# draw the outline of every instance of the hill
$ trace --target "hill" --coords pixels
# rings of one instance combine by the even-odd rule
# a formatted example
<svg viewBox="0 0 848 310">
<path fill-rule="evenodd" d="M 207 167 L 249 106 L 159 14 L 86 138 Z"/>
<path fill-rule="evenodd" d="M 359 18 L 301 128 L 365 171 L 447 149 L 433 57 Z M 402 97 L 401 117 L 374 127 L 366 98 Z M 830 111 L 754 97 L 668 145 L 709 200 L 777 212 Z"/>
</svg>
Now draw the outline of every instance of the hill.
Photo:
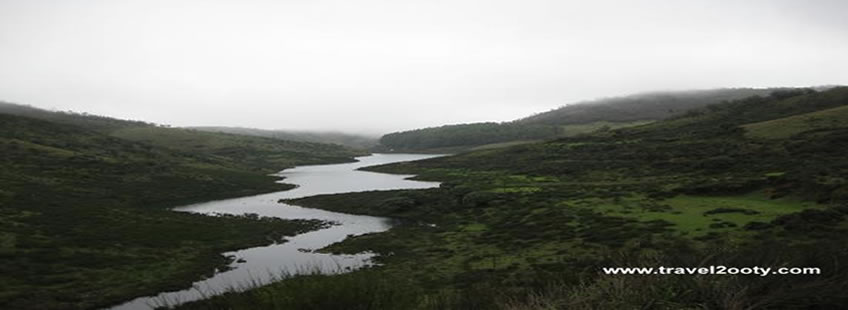
<svg viewBox="0 0 848 310">
<path fill-rule="evenodd" d="M 602 121 L 613 122 L 626 122 L 646 120 L 659 120 L 678 115 L 686 111 L 712 104 L 755 96 L 766 96 L 772 92 L 786 89 L 776 88 L 753 89 L 749 88 L 739 88 L 737 89 L 723 89 L 655 92 L 632 95 L 628 96 L 602 99 L 571 104 L 546 112 L 541 113 L 517 120 L 518 123 L 559 125 L 570 124 L 584 124 Z"/>
<path fill-rule="evenodd" d="M 285 189 L 292 186 L 275 183 L 276 178 L 267 175 L 293 165 L 350 161 L 359 153 L 334 145 L 308 143 L 161 127 L 146 123 L 73 113 L 55 113 L 22 106 L 3 104 L 0 114 L 0 265 L 0 309 L 58 309 L 99 308 L 135 297 L 172 288 L 183 287 L 229 262 L 220 253 L 279 241 L 282 237 L 317 228 L 324 224 L 312 221 L 291 221 L 237 217 L 213 217 L 168 211 L 166 208 L 197 201 L 254 194 Z"/>
<path fill-rule="evenodd" d="M 48 111 L 27 106 L 0 102 L 0 113 L 24 116 L 72 126 L 125 140 L 140 142 L 147 145 L 161 147 L 176 151 L 204 154 L 222 161 L 226 161 L 228 166 L 239 169 L 257 170 L 268 174 L 298 165 L 351 161 L 352 157 L 367 154 L 367 152 L 337 145 L 283 140 L 255 136 L 212 132 L 158 125 L 151 123 L 124 120 L 84 113 Z"/>
<path fill-rule="evenodd" d="M 581 309 L 691 309 L 766 308 L 773 309 L 838 308 L 848 302 L 844 293 L 848 286 L 848 270 L 838 263 L 848 258 L 844 245 L 848 240 L 848 161 L 843 153 L 848 147 L 848 122 L 843 110 L 848 105 L 848 88 L 842 87 L 818 92 L 800 89 L 747 98 L 708 106 L 650 124 L 514 146 L 473 151 L 451 156 L 365 168 L 371 171 L 418 175 L 418 179 L 444 182 L 438 189 L 371 192 L 315 196 L 291 201 L 307 207 L 399 218 L 405 223 L 383 233 L 354 237 L 324 250 L 339 253 L 376 252 L 382 267 L 337 277 L 301 277 L 243 293 L 232 294 L 189 305 L 185 309 L 242 308 L 251 305 L 292 305 L 331 301 L 350 307 L 379 303 L 393 295 L 408 308 L 433 309 L 543 309 L 563 307 Z M 601 270 L 611 267 L 701 266 L 803 266 L 820 268 L 821 274 L 755 276 L 719 274 L 666 275 L 607 275 Z M 793 123 L 791 132 L 761 137 L 755 132 Z M 301 294 L 318 288 L 324 294 Z"/>
<path fill-rule="evenodd" d="M 771 120 L 749 124 L 742 126 L 747 132 L 746 134 L 752 137 L 772 139 L 783 139 L 792 137 L 801 134 L 814 132 L 819 134 L 848 127 L 848 106 L 843 106 L 834 108 Z"/>
<path fill-rule="evenodd" d="M 789 91 L 785 88 L 774 88 L 760 89 L 740 88 L 738 89 L 725 89 L 647 93 L 571 104 L 546 112 L 504 123 L 479 123 L 441 126 L 387 134 L 380 139 L 380 144 L 388 149 L 398 151 L 466 150 L 482 145 L 531 140 L 542 140 L 588 133 L 597 130 L 606 130 L 640 125 L 676 116 L 691 110 L 713 104 L 754 96 L 766 96 L 772 92 Z"/>
<path fill-rule="evenodd" d="M 561 129 L 555 126 L 539 125 L 528 125 L 509 123 L 477 123 L 475 124 L 447 125 L 439 127 L 427 128 L 384 135 L 380 140 L 381 145 L 394 151 L 421 150 L 455 147 L 463 147 L 476 146 L 513 141 L 543 139 L 553 137 L 561 134 Z"/>
<path fill-rule="evenodd" d="M 119 128 L 139 126 L 155 126 L 155 124 L 141 121 L 127 120 L 89 114 L 84 112 L 80 113 L 71 111 L 49 111 L 30 106 L 0 101 L 0 113 L 4 114 L 24 116 L 63 124 L 73 125 L 79 127 L 102 132 L 107 132 Z"/>
<path fill-rule="evenodd" d="M 302 165 L 351 161 L 353 157 L 367 154 L 367 152 L 351 149 L 337 145 L 290 141 L 270 138 L 213 132 L 205 132 L 192 129 L 147 126 L 143 127 L 128 127 L 115 130 L 109 133 L 110 136 L 189 153 L 207 155 L 211 157 L 227 160 L 236 166 L 253 169 L 270 173 L 275 172 L 298 165 Z"/>
<path fill-rule="evenodd" d="M 337 132 L 298 131 L 290 130 L 267 130 L 250 128 L 234 127 L 189 127 L 189 129 L 194 129 L 202 131 L 227 133 L 254 136 L 273 138 L 282 140 L 308 142 L 340 145 L 352 148 L 366 150 L 378 145 L 378 139 L 375 137 Z"/>
</svg>

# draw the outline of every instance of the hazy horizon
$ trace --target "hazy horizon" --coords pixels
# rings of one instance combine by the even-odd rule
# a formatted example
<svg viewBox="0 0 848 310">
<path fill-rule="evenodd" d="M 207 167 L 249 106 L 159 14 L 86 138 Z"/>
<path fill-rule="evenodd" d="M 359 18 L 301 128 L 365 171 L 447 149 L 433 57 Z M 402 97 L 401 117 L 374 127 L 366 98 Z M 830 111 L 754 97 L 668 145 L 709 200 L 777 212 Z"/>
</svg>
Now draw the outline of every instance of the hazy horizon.
<svg viewBox="0 0 848 310">
<path fill-rule="evenodd" d="M 752 87 L 792 87 L 848 84 L 848 21 L 840 15 L 848 10 L 848 3 L 832 0 L 804 1 L 647 1 L 643 2 L 599 1 L 590 4 L 572 1 L 308 1 L 32 1 L 0 0 L 0 100 L 50 109 L 74 111 L 181 126 L 226 126 L 271 129 L 330 131 L 375 134 L 455 123 L 511 120 L 576 102 L 652 91 Z"/>
<path fill-rule="evenodd" d="M 574 104 L 590 104 L 609 99 L 621 98 L 666 93 L 678 93 L 704 91 L 723 89 L 733 89 L 729 87 L 718 87 L 720 88 L 700 89 L 658 90 L 651 90 L 615 96 L 605 96 L 566 103 L 546 110 L 533 111 L 528 114 L 520 115 L 516 115 L 508 119 L 502 120 L 488 120 L 448 123 L 439 123 L 434 125 L 400 129 L 392 131 L 381 131 L 343 130 L 330 128 L 308 129 L 276 128 L 264 128 L 240 125 L 231 125 L 231 126 L 211 124 L 194 125 L 190 124 L 186 125 L 177 125 L 166 123 L 156 122 L 155 120 L 123 118 L 114 115 L 98 114 L 91 113 L 87 111 L 68 109 L 62 109 L 42 107 L 20 102 L 11 102 L 0 99 L 0 104 L 2 102 L 33 107 L 55 112 L 62 112 L 83 113 L 101 116 L 110 117 L 134 121 L 141 121 L 163 126 L 168 126 L 186 128 L 232 128 L 255 129 L 273 131 L 283 131 L 293 133 L 304 133 L 347 134 L 376 138 L 389 133 L 396 132 L 448 125 L 454 125 L 485 122 L 507 122 L 514 121 Z M 738 88 L 758 89 L 779 88 L 817 88 L 844 87 L 847 85 L 810 85 L 800 86 L 786 86 L 764 87 L 751 88 L 747 87 L 735 87 Z"/>
</svg>

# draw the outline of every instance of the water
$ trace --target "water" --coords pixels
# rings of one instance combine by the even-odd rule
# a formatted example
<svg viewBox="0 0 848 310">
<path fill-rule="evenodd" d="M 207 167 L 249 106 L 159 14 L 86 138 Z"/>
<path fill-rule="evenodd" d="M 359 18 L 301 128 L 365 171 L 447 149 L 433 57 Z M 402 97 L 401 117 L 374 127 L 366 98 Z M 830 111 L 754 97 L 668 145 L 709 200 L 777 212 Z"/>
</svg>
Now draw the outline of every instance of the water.
<svg viewBox="0 0 848 310">
<path fill-rule="evenodd" d="M 298 185 L 296 189 L 259 195 L 200 203 L 175 208 L 176 211 L 210 214 L 246 214 L 250 213 L 287 219 L 317 219 L 339 223 L 326 229 L 309 232 L 288 238 L 286 243 L 246 249 L 223 254 L 236 257 L 231 270 L 217 273 L 211 278 L 196 282 L 189 289 L 173 292 L 163 292 L 156 296 L 138 298 L 111 309 L 148 309 L 165 304 L 171 305 L 200 299 L 234 288 L 242 288 L 257 284 L 269 283 L 281 274 L 311 273 L 318 269 L 323 273 L 338 273 L 368 265 L 374 254 L 336 255 L 311 252 L 354 235 L 387 231 L 391 226 L 391 221 L 385 218 L 345 214 L 301 207 L 280 203 L 280 199 L 298 198 L 316 195 L 376 190 L 430 188 L 437 187 L 440 183 L 406 180 L 410 175 L 393 175 L 355 170 L 361 167 L 397 162 L 417 160 L 434 157 L 439 155 L 405 154 L 376 154 L 357 158 L 358 162 L 352 163 L 296 167 L 277 174 L 285 178 L 282 182 Z"/>
</svg>

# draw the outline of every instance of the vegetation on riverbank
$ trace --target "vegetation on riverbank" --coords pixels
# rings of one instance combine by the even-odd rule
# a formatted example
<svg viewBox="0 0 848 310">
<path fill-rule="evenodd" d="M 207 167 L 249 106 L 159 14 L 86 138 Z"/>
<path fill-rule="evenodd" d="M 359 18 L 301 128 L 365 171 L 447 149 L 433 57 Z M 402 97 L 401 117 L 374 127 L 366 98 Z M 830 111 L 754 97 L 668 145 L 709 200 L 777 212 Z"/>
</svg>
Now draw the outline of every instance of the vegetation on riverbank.
<svg viewBox="0 0 848 310">
<path fill-rule="evenodd" d="M 442 181 L 439 189 L 355 193 L 306 197 L 289 203 L 335 211 L 399 218 L 405 223 L 383 233 L 358 236 L 328 247 L 325 251 L 349 253 L 375 251 L 382 266 L 345 275 L 339 284 L 326 277 L 307 277 L 192 304 L 193 308 L 249 309 L 251 305 L 274 305 L 300 293 L 346 302 L 328 308 L 393 309 L 365 296 L 340 298 L 358 285 L 372 285 L 381 297 L 403 292 L 414 292 L 415 297 L 405 297 L 403 305 L 410 309 L 714 309 L 805 308 L 836 309 L 848 302 L 843 292 L 848 288 L 848 269 L 838 263 L 848 258 L 844 245 L 848 240 L 848 162 L 843 155 L 848 146 L 848 120 L 836 112 L 848 104 L 848 87 L 824 91 L 796 90 L 709 106 L 671 119 L 638 126 L 503 148 L 475 151 L 453 156 L 366 168 L 373 171 L 419 175 L 418 179 Z M 644 276 L 603 275 L 600 267 L 713 266 L 820 267 L 821 275 L 773 276 L 762 277 L 754 275 Z M 775 120 L 795 125 L 804 114 L 820 118 L 821 112 L 839 120 L 807 126 L 793 125 L 791 131 L 769 136 L 753 133 Z M 396 285 L 380 285 L 373 277 Z M 315 293 L 333 285 L 343 286 Z"/>
<path fill-rule="evenodd" d="M 340 275 L 315 275 L 294 277 L 243 292 L 233 292 L 182 305 L 176 309 L 417 309 L 425 310 L 460 309 L 493 309 L 516 310 L 541 309 L 819 309 L 840 309 L 848 300 L 844 295 L 848 281 L 848 272 L 838 263 L 848 257 L 844 248 L 833 243 L 818 243 L 802 246 L 788 246 L 775 241 L 748 248 L 707 248 L 700 250 L 685 248 L 666 248 L 674 254 L 654 252 L 650 248 L 642 253 L 619 252 L 597 257 L 587 264 L 582 273 L 554 272 L 535 272 L 530 282 L 504 282 L 499 271 L 491 269 L 478 272 L 471 283 L 461 287 L 445 287 L 429 289 L 409 276 L 381 268 L 366 269 Z M 609 266 L 775 266 L 820 266 L 827 275 L 773 275 L 765 277 L 748 275 L 598 275 L 596 270 Z"/>
<path fill-rule="evenodd" d="M 267 174 L 295 165 L 353 161 L 352 157 L 363 153 L 338 146 L 283 141 L 265 138 L 198 132 L 80 114 L 49 112 L 21 106 L 2 104 L 0 108 L 0 200 L 0 309 L 77 309 L 103 307 L 167 289 L 185 288 L 197 279 L 229 264 L 222 252 L 280 241 L 283 237 L 322 227 L 324 223 L 313 221 L 289 221 L 243 217 L 213 217 L 169 211 L 165 209 L 187 203 L 288 189 L 293 185 L 274 183 L 278 179 Z"/>
</svg>

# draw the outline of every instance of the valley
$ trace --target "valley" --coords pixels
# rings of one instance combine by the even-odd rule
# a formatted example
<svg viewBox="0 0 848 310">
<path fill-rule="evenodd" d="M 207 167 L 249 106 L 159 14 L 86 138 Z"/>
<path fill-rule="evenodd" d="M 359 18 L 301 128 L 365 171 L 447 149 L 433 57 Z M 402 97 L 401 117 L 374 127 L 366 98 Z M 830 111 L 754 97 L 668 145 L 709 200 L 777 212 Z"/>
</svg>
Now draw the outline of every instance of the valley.
<svg viewBox="0 0 848 310">
<path fill-rule="evenodd" d="M 183 309 L 322 309 L 377 305 L 381 309 L 531 309 L 567 304 L 577 308 L 636 308 L 654 300 L 664 300 L 661 310 L 707 305 L 711 308 L 728 308 L 728 303 L 774 307 L 842 303 L 848 272 L 833 263 L 848 255 L 840 246 L 848 229 L 844 153 L 848 128 L 843 121 L 848 89 L 839 87 L 820 91 L 808 89 L 787 90 L 697 108 L 663 119 L 619 125 L 582 125 L 587 131 L 579 134 L 458 149 L 450 156 L 392 163 L 378 161 L 344 164 L 368 152 L 334 145 L 168 127 L 74 114 L 29 110 L 1 115 L 4 169 L 2 175 L 4 288 L 1 302 L 7 307 L 24 309 L 101 307 L 164 291 L 180 290 L 201 278 L 239 271 L 239 263 L 219 254 L 247 248 L 261 248 L 323 231 L 334 224 L 332 218 L 277 214 L 290 205 L 346 214 L 392 219 L 395 224 L 372 231 L 358 231 L 307 250 L 275 251 L 260 255 L 292 259 L 300 255 L 362 256 L 377 263 L 346 274 L 317 270 L 280 275 L 268 273 L 235 291 L 187 303 L 162 302 Z M 678 279 L 658 276 L 632 277 L 598 274 L 601 267 L 654 265 L 689 266 L 704 264 L 739 266 L 773 266 L 778 260 L 782 265 L 822 267 L 824 275 L 751 278 L 739 277 Z M 436 188 L 404 189 L 334 177 L 322 168 L 335 165 L 364 176 L 393 174 L 441 184 Z M 299 169 L 316 172 L 313 183 L 340 189 L 318 192 L 300 181 Z M 192 213 L 169 211 L 172 206 L 233 197 L 246 197 L 197 205 Z M 407 160 L 432 157 L 423 155 L 386 154 Z M 303 164 L 288 175 L 270 173 Z M 250 255 L 247 263 L 264 260 Z M 208 289 L 220 293 L 229 288 Z"/>
<path fill-rule="evenodd" d="M 291 201 L 297 205 L 334 211 L 397 218 L 405 223 L 383 233 L 359 236 L 327 247 L 329 253 L 356 253 L 373 250 L 382 266 L 334 278 L 311 276 L 186 305 L 185 309 L 316 308 L 386 302 L 386 309 L 530 309 L 567 306 L 579 309 L 610 308 L 639 308 L 648 303 L 662 301 L 657 309 L 679 309 L 702 305 L 718 309 L 740 304 L 771 308 L 789 308 L 812 304 L 836 306 L 843 303 L 848 271 L 835 264 L 847 254 L 842 248 L 848 227 L 844 178 L 845 122 L 803 128 L 780 140 L 751 137 L 745 129 L 772 120 L 794 119 L 842 108 L 848 101 L 845 87 L 817 93 L 804 91 L 744 99 L 695 110 L 682 116 L 643 125 L 502 148 L 465 152 L 454 156 L 364 168 L 370 171 L 419 175 L 415 179 L 443 182 L 439 189 L 369 192 L 312 196 Z M 821 266 L 826 272 L 820 276 L 671 278 L 659 276 L 617 276 L 598 274 L 602 266 L 696 266 L 701 265 L 770 266 L 778 262 L 782 266 Z M 307 300 L 271 305 L 291 295 L 305 296 Z M 331 296 L 336 303 L 322 303 L 317 296 Z M 315 289 L 328 292 L 320 295 L 303 291 Z M 370 291 L 369 295 L 351 293 L 361 290 Z"/>
<path fill-rule="evenodd" d="M 415 1 L 358 0 L 284 1 L 0 0 L 0 310 L 809 310 L 842 310 L 848 305 L 848 21 L 848 1 L 497 0 Z"/>
</svg>

